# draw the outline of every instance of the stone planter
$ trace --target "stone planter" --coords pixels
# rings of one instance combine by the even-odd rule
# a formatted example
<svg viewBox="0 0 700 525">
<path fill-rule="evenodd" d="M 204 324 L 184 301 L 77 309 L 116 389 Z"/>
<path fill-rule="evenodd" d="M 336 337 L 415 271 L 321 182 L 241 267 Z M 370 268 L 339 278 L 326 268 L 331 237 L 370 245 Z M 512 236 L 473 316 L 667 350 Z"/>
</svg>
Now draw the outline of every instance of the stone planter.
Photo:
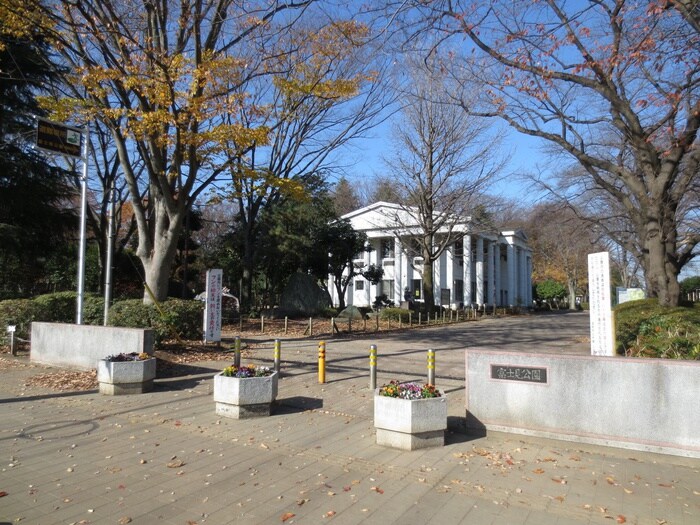
<svg viewBox="0 0 700 525">
<path fill-rule="evenodd" d="M 216 404 L 216 414 L 236 419 L 243 419 L 256 417 L 269 416 L 271 412 L 271 404 L 276 399 L 278 388 L 278 372 L 273 372 L 270 376 L 242 378 L 224 376 L 221 372 L 214 377 L 214 400 Z"/>
<path fill-rule="evenodd" d="M 115 361 L 99 360 L 97 368 L 97 379 L 99 383 L 99 392 L 108 395 L 114 395 L 137 394 L 151 391 L 153 388 L 153 383 L 156 373 L 156 358 L 150 358 L 145 360 L 131 361 Z"/>
<path fill-rule="evenodd" d="M 404 450 L 412 450 L 437 446 L 444 446 L 444 434 L 447 427 L 447 400 L 446 396 L 413 400 L 402 399 L 378 395 L 378 388 L 374 397 L 374 425 L 376 429 L 376 444 Z"/>
</svg>

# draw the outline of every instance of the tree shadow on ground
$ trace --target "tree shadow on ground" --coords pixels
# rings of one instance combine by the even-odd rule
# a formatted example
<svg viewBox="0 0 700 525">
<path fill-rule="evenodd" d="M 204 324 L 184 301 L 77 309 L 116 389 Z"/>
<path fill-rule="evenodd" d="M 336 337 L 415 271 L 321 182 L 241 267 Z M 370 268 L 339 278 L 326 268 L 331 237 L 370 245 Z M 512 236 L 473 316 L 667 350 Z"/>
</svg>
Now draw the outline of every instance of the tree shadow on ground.
<svg viewBox="0 0 700 525">
<path fill-rule="evenodd" d="M 314 398 L 302 396 L 295 396 L 279 399 L 277 398 L 275 414 L 289 414 L 298 413 L 321 408 L 323 407 L 323 398 Z"/>
</svg>

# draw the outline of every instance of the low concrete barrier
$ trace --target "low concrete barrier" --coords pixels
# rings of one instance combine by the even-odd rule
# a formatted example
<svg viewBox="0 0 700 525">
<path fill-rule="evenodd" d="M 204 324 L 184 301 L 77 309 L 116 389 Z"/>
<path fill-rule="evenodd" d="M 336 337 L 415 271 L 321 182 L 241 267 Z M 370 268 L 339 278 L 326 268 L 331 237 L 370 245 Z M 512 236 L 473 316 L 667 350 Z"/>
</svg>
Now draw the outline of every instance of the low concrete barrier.
<svg viewBox="0 0 700 525">
<path fill-rule="evenodd" d="M 517 433 L 573 441 L 700 458 L 700 410 L 696 407 L 700 395 L 700 362 L 672 360 L 502 352 L 477 348 L 465 350 L 465 363 L 467 432 L 482 433 L 489 430 Z"/>
<path fill-rule="evenodd" d="M 34 362 L 62 367 L 78 368 L 87 370 L 96 368 L 98 360 L 114 354 L 135 352 L 153 354 L 154 333 L 151 329 L 112 327 L 38 322 L 33 322 L 31 329 L 31 345 L 30 360 Z"/>
</svg>

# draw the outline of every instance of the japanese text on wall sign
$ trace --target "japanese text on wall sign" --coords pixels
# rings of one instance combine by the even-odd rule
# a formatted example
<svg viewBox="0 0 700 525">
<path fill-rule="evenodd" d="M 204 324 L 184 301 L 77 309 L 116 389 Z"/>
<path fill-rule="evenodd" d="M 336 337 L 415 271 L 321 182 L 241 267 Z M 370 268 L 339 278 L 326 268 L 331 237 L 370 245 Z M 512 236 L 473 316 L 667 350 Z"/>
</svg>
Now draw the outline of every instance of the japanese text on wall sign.
<svg viewBox="0 0 700 525">
<path fill-rule="evenodd" d="M 547 383 L 547 369 L 542 367 L 525 367 L 505 365 L 497 365 L 491 364 L 491 379 L 518 381 L 540 383 Z"/>
</svg>

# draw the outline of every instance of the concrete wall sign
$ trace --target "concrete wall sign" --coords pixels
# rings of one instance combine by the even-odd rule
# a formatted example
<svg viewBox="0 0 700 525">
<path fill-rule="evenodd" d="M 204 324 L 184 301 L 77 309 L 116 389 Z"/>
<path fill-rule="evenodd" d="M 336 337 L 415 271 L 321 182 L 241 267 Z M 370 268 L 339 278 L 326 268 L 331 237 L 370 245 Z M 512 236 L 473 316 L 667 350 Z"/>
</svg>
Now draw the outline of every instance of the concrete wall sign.
<svg viewBox="0 0 700 525">
<path fill-rule="evenodd" d="M 546 367 L 530 367 L 490 364 L 490 375 L 491 379 L 512 381 L 519 381 L 543 384 L 547 384 L 548 380 Z"/>
</svg>

